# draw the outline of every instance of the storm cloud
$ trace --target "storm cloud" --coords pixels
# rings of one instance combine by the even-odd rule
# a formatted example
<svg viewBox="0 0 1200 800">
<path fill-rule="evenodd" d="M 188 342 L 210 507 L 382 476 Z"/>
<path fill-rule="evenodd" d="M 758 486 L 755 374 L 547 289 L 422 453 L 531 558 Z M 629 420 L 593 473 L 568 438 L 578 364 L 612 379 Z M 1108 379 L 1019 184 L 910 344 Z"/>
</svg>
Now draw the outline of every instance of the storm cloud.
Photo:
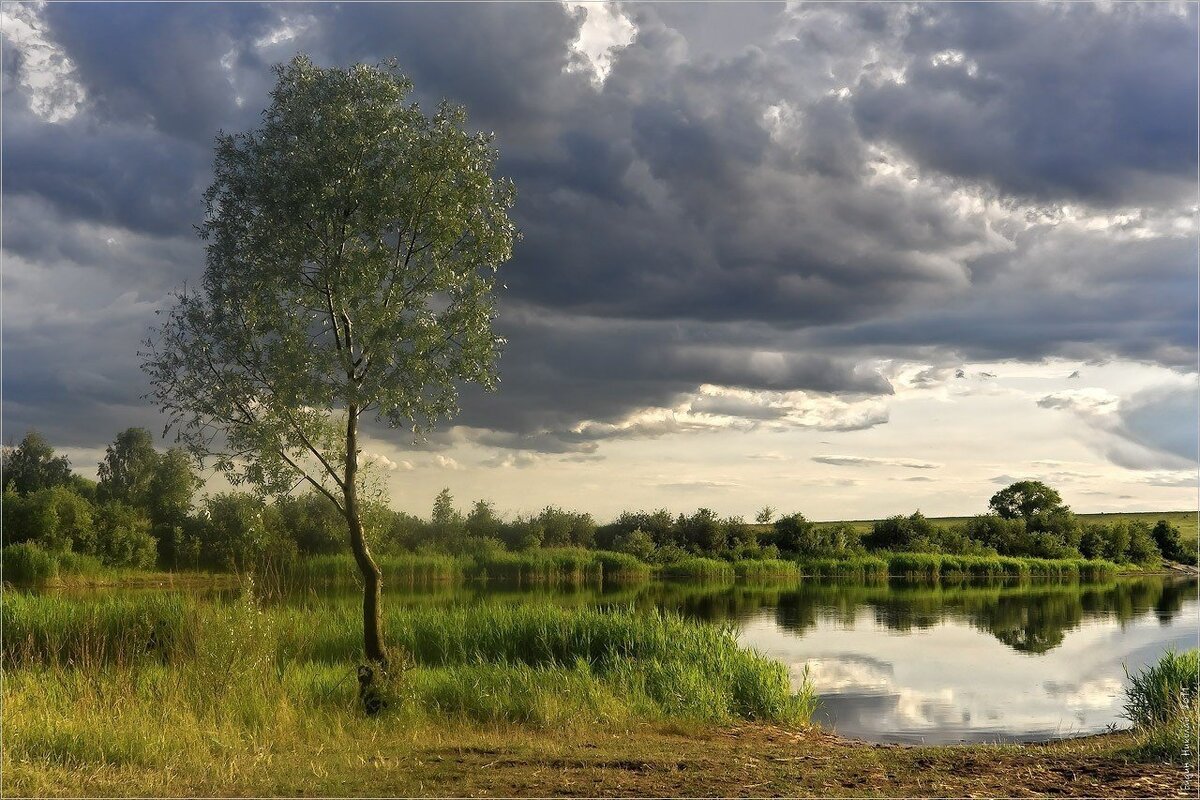
<svg viewBox="0 0 1200 800">
<path fill-rule="evenodd" d="M 473 126 L 495 132 L 503 172 L 519 188 L 515 215 L 524 237 L 505 273 L 498 329 L 507 338 L 498 393 L 466 391 L 458 426 L 422 446 L 437 448 L 458 436 L 497 450 L 495 466 L 527 466 L 513 451 L 590 455 L 606 440 L 766 425 L 856 432 L 887 423 L 892 360 L 919 361 L 944 371 L 968 360 L 1129 359 L 1195 370 L 1196 5 L 995 4 L 708 5 L 408 4 L 29 5 L 20 8 L 22 38 L 11 24 L 4 73 L 5 424 L 14 432 L 37 426 L 65 445 L 96 446 L 124 424 L 156 425 L 137 365 L 137 345 L 171 288 L 200 277 L 204 256 L 195 236 L 215 133 L 254 126 L 273 80 L 269 67 L 301 51 L 330 66 L 395 58 L 427 108 L 443 98 L 466 105 Z M 1185 460 L 1196 451 L 1166 440 L 1157 413 L 1172 401 L 1146 399 L 1124 406 L 1118 436 Z"/>
</svg>

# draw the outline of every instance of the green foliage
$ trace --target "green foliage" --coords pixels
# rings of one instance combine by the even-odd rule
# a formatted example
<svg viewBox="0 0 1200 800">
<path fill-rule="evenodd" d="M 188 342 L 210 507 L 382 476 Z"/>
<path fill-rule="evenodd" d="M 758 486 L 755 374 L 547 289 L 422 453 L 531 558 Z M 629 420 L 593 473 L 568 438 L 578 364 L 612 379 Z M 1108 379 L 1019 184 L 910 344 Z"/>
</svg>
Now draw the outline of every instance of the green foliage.
<svg viewBox="0 0 1200 800">
<path fill-rule="evenodd" d="M 1182 762 L 1195 768 L 1200 719 L 1198 714 L 1200 683 L 1200 650 L 1193 649 L 1182 653 L 1167 651 L 1158 661 L 1131 675 L 1126 669 L 1127 682 L 1123 715 L 1131 721 L 1143 737 L 1139 750 L 1142 757 Z"/>
<path fill-rule="evenodd" d="M 115 500 L 136 508 L 146 509 L 150 506 L 151 486 L 156 470 L 158 459 L 150 433 L 142 428 L 128 428 L 120 433 L 112 444 L 107 447 L 104 460 L 99 464 L 97 495 L 100 500 Z"/>
<path fill-rule="evenodd" d="M 537 520 L 543 532 L 542 544 L 547 547 L 568 546 L 590 547 L 595 544 L 596 525 L 590 514 L 565 511 L 555 506 L 548 506 L 539 513 Z"/>
<path fill-rule="evenodd" d="M 466 533 L 470 536 L 479 538 L 486 537 L 495 538 L 499 536 L 501 527 L 503 523 L 496 514 L 492 503 L 480 498 L 475 504 L 465 520 Z"/>
<path fill-rule="evenodd" d="M 933 548 L 934 527 L 918 510 L 908 517 L 897 515 L 875 523 L 870 534 L 862 542 L 868 549 L 905 550 L 928 550 Z"/>
<path fill-rule="evenodd" d="M 803 559 L 798 563 L 803 576 L 851 578 L 862 581 L 886 578 L 888 574 L 888 562 L 880 557 L 857 555 L 841 558 L 829 558 Z"/>
<path fill-rule="evenodd" d="M 138 510 L 120 501 L 110 500 L 99 505 L 95 511 L 96 547 L 94 553 L 106 566 L 150 569 L 155 565 L 157 558 L 157 544 L 150 532 L 150 521 Z"/>
<path fill-rule="evenodd" d="M 302 55 L 275 69 L 278 79 L 258 129 L 218 137 L 202 235 L 208 249 L 201 293 L 183 293 L 153 337 L 144 363 L 156 397 L 183 443 L 233 480 L 285 492 L 303 471 L 317 483 L 343 480 L 349 424 L 366 411 L 385 424 L 420 431 L 456 411 L 457 387 L 462 380 L 494 385 L 493 363 L 503 340 L 493 334 L 495 269 L 510 257 L 516 233 L 508 214 L 514 195 L 511 183 L 492 177 L 498 155 L 490 135 L 469 133 L 464 110 L 444 103 L 428 118 L 410 99 L 412 84 L 392 67 L 319 68 Z M 208 425 L 223 429 L 225 446 L 215 451 Z"/>
<path fill-rule="evenodd" d="M 54 554 L 45 551 L 32 541 L 6 545 L 0 553 L 0 561 L 4 582 L 31 584 L 43 584 L 54 580 L 58 574 L 58 561 Z M 6 598 L 5 606 L 15 595 L 11 593 Z M 6 630 L 5 635 L 10 636 L 11 632 Z"/>
<path fill-rule="evenodd" d="M 223 493 L 206 498 L 203 509 L 203 523 L 200 528 L 203 556 L 206 562 L 224 569 L 236 571 L 246 571 L 270 565 L 281 566 L 291 561 L 295 555 L 295 542 L 279 535 L 279 528 L 272 517 L 271 511 L 259 497 L 240 493 Z"/>
<path fill-rule="evenodd" d="M 307 555 L 320 555 L 344 552 L 347 540 L 346 521 L 339 509 L 326 497 L 316 492 L 310 492 L 297 496 L 286 496 L 278 498 L 275 503 L 276 518 L 280 535 L 294 541 L 299 553 Z"/>
<path fill-rule="evenodd" d="M 843 555 L 857 547 L 859 543 L 859 536 L 851 526 L 843 524 L 817 525 L 809 521 L 799 512 L 776 520 L 773 525 L 772 543 L 781 551 L 803 558 Z"/>
<path fill-rule="evenodd" d="M 613 548 L 619 552 L 628 554 L 642 561 L 649 562 L 654 560 L 657 547 L 653 539 L 648 533 L 640 529 L 635 529 L 627 533 L 621 533 L 616 536 L 612 543 Z"/>
<path fill-rule="evenodd" d="M 1050 513 L 1062 507 L 1062 501 L 1059 493 L 1042 482 L 1026 480 L 1013 483 L 994 494 L 988 503 L 993 512 L 1005 519 L 1023 519 L 1028 523 L 1036 517 Z"/>
<path fill-rule="evenodd" d="M 95 668 L 105 664 L 130 664 L 142 661 L 170 661 L 194 655 L 199 625 L 197 607 L 182 596 L 170 594 L 104 595 L 82 601 L 60 596 L 33 595 L 15 592 L 7 594 L 0 612 L 4 630 L 3 663 L 7 668 L 39 665 Z"/>
<path fill-rule="evenodd" d="M 1152 531 L 1152 537 L 1156 547 L 1163 557 L 1169 560 L 1192 565 L 1197 565 L 1197 551 L 1195 547 L 1185 545 L 1181 537 L 1179 529 L 1166 520 L 1159 520 L 1155 525 Z"/>
<path fill-rule="evenodd" d="M 276 607 L 259 609 L 244 603 L 198 605 L 174 596 L 115 598 L 98 604 L 28 595 L 4 610 L 4 627 L 17 633 L 5 642 L 6 686 L 6 733 L 26 755 L 60 736 L 54 730 L 119 721 L 124 728 L 144 729 L 150 719 L 191 720 L 172 735 L 185 736 L 230 718 L 259 733 L 303 714 L 320 726 L 349 724 L 354 682 L 343 680 L 356 657 L 356 641 L 347 631 L 358 610 L 353 603 L 322 604 L 306 609 Z M 793 691 L 784 665 L 738 646 L 733 630 L 684 620 L 674 615 L 630 611 L 568 610 L 544 604 L 484 605 L 470 607 L 397 609 L 388 614 L 387 627 L 411 661 L 383 718 L 565 726 L 583 723 L 669 720 L 726 723 L 745 719 L 788 725 L 806 724 L 815 703 L 810 688 Z M 122 754 L 118 745 L 89 757 L 137 760 L 145 756 L 139 747 Z M 102 749 L 108 736 L 86 738 Z"/>
<path fill-rule="evenodd" d="M 6 490 L 10 488 L 15 492 L 22 495 L 71 483 L 73 478 L 67 456 L 54 456 L 54 450 L 41 434 L 35 431 L 29 431 L 16 448 L 5 447 L 0 462 L 0 482 Z"/>
</svg>

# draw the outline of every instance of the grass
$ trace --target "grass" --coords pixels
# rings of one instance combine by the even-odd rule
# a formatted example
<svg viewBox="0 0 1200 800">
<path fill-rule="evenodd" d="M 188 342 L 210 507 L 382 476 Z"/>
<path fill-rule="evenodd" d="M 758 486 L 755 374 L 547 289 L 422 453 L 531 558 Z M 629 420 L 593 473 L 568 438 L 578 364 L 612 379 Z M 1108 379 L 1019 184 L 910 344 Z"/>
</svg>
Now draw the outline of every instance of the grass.
<svg viewBox="0 0 1200 800">
<path fill-rule="evenodd" d="M 730 582 L 734 580 L 735 574 L 733 565 L 728 561 L 699 557 L 689 557 L 659 567 L 659 577 L 670 580 L 683 580 L 695 582 Z"/>
<path fill-rule="evenodd" d="M 475 556 L 405 553 L 383 556 L 377 559 L 387 585 L 410 587 L 475 580 L 518 586 L 539 585 L 578 585 L 603 582 L 633 582 L 650 580 L 653 573 L 652 567 L 629 555 L 614 552 L 565 547 L 514 552 L 502 551 Z M 301 558 L 284 571 L 283 578 L 292 586 L 318 585 L 326 587 L 357 586 L 360 580 L 356 564 L 348 554 Z"/>
<path fill-rule="evenodd" d="M 800 569 L 805 576 L 851 578 L 862 581 L 879 580 L 890 576 L 931 581 L 977 578 L 1013 577 L 1023 578 L 1032 577 L 1095 581 L 1109 580 L 1120 572 L 1120 567 L 1110 561 L 1078 559 L 1046 559 L 993 556 L 962 556 L 946 554 L 899 552 L 865 556 L 859 555 L 842 558 L 807 559 L 800 561 Z"/>
<path fill-rule="evenodd" d="M 1200 736 L 1200 703 L 1197 696 L 1200 691 L 1200 650 L 1193 649 L 1182 653 L 1168 651 L 1155 663 L 1136 673 L 1126 672 L 1128 684 L 1125 690 L 1124 716 L 1132 722 L 1140 739 L 1134 751 L 1140 758 L 1160 759 L 1183 764 L 1195 770 L 1197 766 L 1198 740 Z"/>
<path fill-rule="evenodd" d="M 751 583 L 770 583 L 793 582 L 800 580 L 800 572 L 798 564 L 793 561 L 774 559 L 763 559 L 759 560 L 742 560 L 734 562 L 733 566 L 736 577 L 740 580 Z"/>
<path fill-rule="evenodd" d="M 268 739 L 269 728 L 260 739 L 211 739 L 185 728 L 152 727 L 177 720 L 150 715 L 142 742 L 97 739 L 89 760 L 53 757 L 20 758 L 6 749 L 2 755 L 7 795 L 28 797 L 173 796 L 555 797 L 573 795 L 651 797 L 819 797 L 1010 797 L 1014 796 L 1145 797 L 1185 796 L 1186 771 L 1172 765 L 1129 763 L 1126 753 L 1134 737 L 1128 733 L 1070 739 L 1042 745 L 980 745 L 949 747 L 870 747 L 813 730 L 791 730 L 763 724 L 681 727 L 672 723 L 582 727 L 565 737 L 559 729 L 503 725 L 396 725 L 389 721 L 347 717 L 331 729 L 312 724 L 307 735 Z M 68 728 L 43 746 L 50 753 L 77 751 L 79 745 Z M 178 739 L 187 749 L 169 744 Z"/>
<path fill-rule="evenodd" d="M 404 553 L 403 554 L 383 556 L 377 559 L 388 585 L 411 587 L 443 582 L 454 582 L 463 578 L 470 560 L 449 555 Z M 312 584 L 323 586 L 357 586 L 360 580 L 357 566 L 351 556 L 345 554 L 302 557 L 288 565 L 282 574 L 285 580 L 299 585 Z"/>
<path fill-rule="evenodd" d="M 201 625 L 198 607 L 177 594 L 105 595 L 84 602 L 56 595 L 35 595 L 8 591 L 0 608 L 0 627 L 3 631 L 2 663 L 6 669 L 35 664 L 90 669 L 105 665 L 125 665 L 146 661 L 177 661 L 196 654 L 196 633 Z"/>
<path fill-rule="evenodd" d="M 800 571 L 806 576 L 825 578 L 846 578 L 864 581 L 886 579 L 888 572 L 888 561 L 875 556 L 860 556 L 840 558 L 826 558 L 804 559 L 799 562 Z"/>
<path fill-rule="evenodd" d="M 792 692 L 784 666 L 738 646 L 732 629 L 690 622 L 671 614 L 560 608 L 547 604 L 483 605 L 465 607 L 392 609 L 384 622 L 390 648 L 412 662 L 395 688 L 395 714 L 405 718 L 450 719 L 554 726 L 576 721 L 671 719 L 716 722 L 761 720 L 792 724 L 806 723 L 814 700 L 808 691 Z M 351 602 L 321 604 L 303 608 L 258 608 L 242 603 L 196 603 L 177 595 L 119 597 L 97 602 L 11 593 L 4 604 L 4 662 L 8 670 L 5 698 L 21 705 L 29 692 L 67 714 L 72 705 L 88 708 L 87 691 L 101 692 L 133 707 L 168 693 L 168 684 L 178 684 L 183 695 L 169 695 L 182 713 L 202 715 L 186 691 L 201 699 L 217 695 L 226 710 L 248 708 L 258 727 L 262 702 L 285 717 L 333 705 L 345 711 L 353 707 L 353 681 L 343 680 L 361 655 L 359 608 Z M 6 734 L 21 741 L 19 719 L 6 704 Z"/>
</svg>

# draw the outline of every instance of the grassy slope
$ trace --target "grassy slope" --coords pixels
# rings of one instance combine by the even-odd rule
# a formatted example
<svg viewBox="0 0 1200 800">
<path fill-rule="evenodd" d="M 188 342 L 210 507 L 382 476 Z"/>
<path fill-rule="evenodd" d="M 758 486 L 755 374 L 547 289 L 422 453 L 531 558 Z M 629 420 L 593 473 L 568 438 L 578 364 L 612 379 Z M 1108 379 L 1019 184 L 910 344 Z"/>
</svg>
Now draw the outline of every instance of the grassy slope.
<svg viewBox="0 0 1200 800">
<path fill-rule="evenodd" d="M 1142 797 L 1195 796 L 1194 780 L 1176 766 L 1131 763 L 1124 754 L 1134 741 L 1129 734 L 1104 735 L 1041 745 L 986 745 L 926 748 L 878 747 L 851 742 L 816 730 L 788 730 L 764 725 L 688 728 L 657 724 L 626 728 L 588 728 L 564 737 L 561 732 L 508 727 L 390 729 L 368 723 L 360 738 L 343 737 L 271 747 L 266 741 L 256 758 L 238 759 L 235 766 L 197 765 L 168 770 L 128 765 L 49 769 L 19 762 L 5 764 L 5 796 L 158 796 L 180 794 L 199 796 L 604 796 L 941 796 L 1073 796 Z"/>
</svg>

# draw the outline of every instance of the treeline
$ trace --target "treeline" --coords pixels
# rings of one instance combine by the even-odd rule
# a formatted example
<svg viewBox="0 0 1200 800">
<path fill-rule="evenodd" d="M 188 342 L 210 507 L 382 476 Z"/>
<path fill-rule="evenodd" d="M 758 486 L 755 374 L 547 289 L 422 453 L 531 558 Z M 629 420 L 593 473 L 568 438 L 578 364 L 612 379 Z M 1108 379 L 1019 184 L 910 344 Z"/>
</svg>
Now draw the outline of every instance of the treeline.
<svg viewBox="0 0 1200 800">
<path fill-rule="evenodd" d="M 460 511 L 447 489 L 436 497 L 428 519 L 392 510 L 379 501 L 365 504 L 364 521 L 372 547 L 381 555 L 409 553 L 462 555 L 494 560 L 501 553 L 565 547 L 616 551 L 652 565 L 673 565 L 700 558 L 730 562 L 843 559 L 885 552 L 1054 559 L 1103 559 L 1115 562 L 1149 564 L 1161 558 L 1195 565 L 1196 553 L 1165 520 L 1152 527 L 1140 521 L 1081 522 L 1052 487 L 1023 480 L 993 495 L 988 512 L 956 525 L 936 525 L 919 512 L 878 521 L 865 533 L 846 523 L 814 523 L 798 512 L 780 517 L 768 508 L 758 515 L 756 524 L 701 508 L 689 515 L 657 511 L 627 511 L 601 526 L 588 514 L 550 506 L 536 514 L 504 519 L 483 499 Z M 184 450 L 155 451 L 149 431 L 133 427 L 121 433 L 107 449 L 95 482 L 73 474 L 69 462 L 34 431 L 15 448 L 5 448 L 0 474 L 4 483 L 3 517 L 5 557 L 31 557 L 31 548 L 61 560 L 71 572 L 96 567 L 245 570 L 268 564 L 285 565 L 306 556 L 346 553 L 346 523 L 337 508 L 317 492 L 267 501 L 255 495 L 229 491 L 196 499 L 201 482 Z"/>
</svg>

